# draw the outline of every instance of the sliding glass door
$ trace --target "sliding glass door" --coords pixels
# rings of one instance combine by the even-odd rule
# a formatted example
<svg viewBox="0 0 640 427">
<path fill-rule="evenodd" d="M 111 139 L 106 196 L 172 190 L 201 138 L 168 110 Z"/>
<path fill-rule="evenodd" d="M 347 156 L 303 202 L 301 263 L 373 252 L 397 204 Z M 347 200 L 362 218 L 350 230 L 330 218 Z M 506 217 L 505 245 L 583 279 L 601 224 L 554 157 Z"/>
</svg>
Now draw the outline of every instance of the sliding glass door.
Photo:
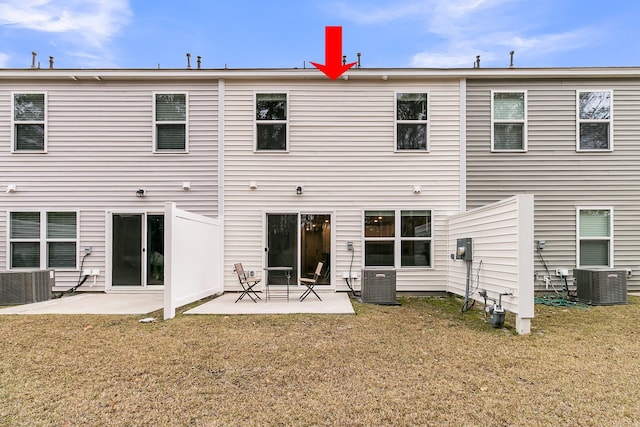
<svg viewBox="0 0 640 427">
<path fill-rule="evenodd" d="M 331 250 L 332 246 L 331 235 L 331 214 L 285 213 L 266 213 L 266 266 L 271 267 L 292 267 L 291 283 L 297 283 L 299 277 L 309 277 L 313 275 L 318 262 L 323 262 L 324 266 L 318 284 L 331 285 Z M 269 284 L 286 284 L 286 276 L 274 272 L 268 278 Z"/>
<path fill-rule="evenodd" d="M 164 284 L 164 216 L 139 213 L 113 213 L 112 218 L 111 285 L 115 287 L 143 287 Z"/>
</svg>

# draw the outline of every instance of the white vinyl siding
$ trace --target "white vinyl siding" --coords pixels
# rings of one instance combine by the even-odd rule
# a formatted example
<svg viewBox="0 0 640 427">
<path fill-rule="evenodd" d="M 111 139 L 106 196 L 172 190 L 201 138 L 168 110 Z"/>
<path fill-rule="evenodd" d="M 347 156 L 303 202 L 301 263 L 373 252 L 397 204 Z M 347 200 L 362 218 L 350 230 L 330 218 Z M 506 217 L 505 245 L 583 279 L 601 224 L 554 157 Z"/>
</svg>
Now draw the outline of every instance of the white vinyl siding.
<svg viewBox="0 0 640 427">
<path fill-rule="evenodd" d="M 32 92 L 23 92 L 19 93 L 12 93 L 12 152 L 33 152 L 42 153 L 47 151 L 47 98 L 46 93 L 40 92 L 36 93 Z"/>
<path fill-rule="evenodd" d="M 265 261 L 264 212 L 332 212 L 332 231 L 336 233 L 332 245 L 335 262 L 331 267 L 332 283 L 338 290 L 347 290 L 343 275 L 359 273 L 364 266 L 363 247 L 363 211 L 368 210 L 431 210 L 434 220 L 432 226 L 434 236 L 446 236 L 446 216 L 460 213 L 460 83 L 459 79 L 435 80 L 426 78 L 394 83 L 353 79 L 333 81 L 327 79 L 293 80 L 225 80 L 225 214 L 225 290 L 238 289 L 237 277 L 233 272 L 233 264 L 242 261 L 246 270 L 262 271 Z M 286 93 L 288 97 L 289 149 L 286 155 L 280 153 L 252 155 L 255 109 L 255 93 Z M 429 156 L 398 155 L 395 151 L 396 97 L 397 93 L 429 93 Z M 432 268 L 402 268 L 397 270 L 397 290 L 402 291 L 442 291 L 446 281 L 449 250 L 445 239 L 432 238 Z M 296 195 L 296 186 L 304 186 L 303 195 Z M 347 242 L 353 242 L 354 251 L 347 250 Z M 414 193 L 414 186 L 422 186 L 422 192 Z"/>
<path fill-rule="evenodd" d="M 286 93 L 255 93 L 255 151 L 288 151 L 288 102 Z"/>
<path fill-rule="evenodd" d="M 428 132 L 429 128 L 428 117 L 428 93 L 413 93 L 401 92 L 396 94 L 396 151 L 428 151 Z"/>
<path fill-rule="evenodd" d="M 509 92 L 492 91 L 492 103 L 491 107 L 492 117 L 492 133 L 491 137 L 492 145 L 491 150 L 497 152 L 508 151 L 523 152 L 527 150 L 527 97 L 525 91 Z"/>
<path fill-rule="evenodd" d="M 188 132 L 187 128 L 188 118 L 188 96 L 184 93 L 156 93 L 154 97 L 154 139 L 155 143 L 154 148 L 154 152 L 188 152 Z"/>
<path fill-rule="evenodd" d="M 610 90 L 600 90 L 598 91 L 577 91 L 577 151 L 613 151 L 613 92 Z"/>
<path fill-rule="evenodd" d="M 8 264 L 12 268 L 47 268 L 76 270 L 77 266 L 77 245 L 78 237 L 77 212 L 11 212 L 9 216 L 10 260 Z"/>
<path fill-rule="evenodd" d="M 86 258 L 83 268 L 100 270 L 92 290 L 103 291 L 106 277 L 106 210 L 133 212 L 140 210 L 162 212 L 166 201 L 173 201 L 182 209 L 210 217 L 218 216 L 218 80 L 146 80 L 133 77 L 130 81 L 124 79 L 36 81 L 0 82 L 0 137 L 10 142 L 11 128 L 11 93 L 42 92 L 46 87 L 48 148 L 46 162 L 34 164 L 35 155 L 11 155 L 0 151 L 0 167 L 5 185 L 17 184 L 17 192 L 5 195 L 8 204 L 4 207 L 13 211 L 77 211 L 79 238 L 76 252 L 81 253 L 84 247 L 92 246 L 92 253 Z M 154 106 L 156 93 L 188 94 L 188 162 L 183 151 L 168 151 L 160 155 L 153 153 L 154 137 Z M 0 267 L 9 268 L 8 213 L 3 209 L 0 213 L 0 257 Z M 56 286 L 61 288 L 77 285 L 78 273 L 64 270 L 56 272 Z M 145 198 L 136 198 L 136 189 L 145 189 Z M 183 189 L 183 182 L 190 182 L 190 190 Z"/>
<path fill-rule="evenodd" d="M 612 233 L 613 229 L 613 208 L 577 208 L 577 256 L 576 265 L 579 267 L 613 267 L 613 237 Z"/>
</svg>

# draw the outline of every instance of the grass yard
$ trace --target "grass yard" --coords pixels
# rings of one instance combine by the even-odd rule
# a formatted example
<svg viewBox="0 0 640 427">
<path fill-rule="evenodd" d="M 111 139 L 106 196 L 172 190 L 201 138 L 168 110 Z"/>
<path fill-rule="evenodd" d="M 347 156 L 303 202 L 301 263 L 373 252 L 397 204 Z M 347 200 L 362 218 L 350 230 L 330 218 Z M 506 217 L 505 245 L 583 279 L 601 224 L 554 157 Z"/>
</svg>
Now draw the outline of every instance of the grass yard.
<svg viewBox="0 0 640 427">
<path fill-rule="evenodd" d="M 321 425 L 344 426 L 527 426 L 531 425 L 614 426 L 640 426 L 640 298 L 631 297 L 627 305 L 583 309 L 537 306 L 530 336 L 517 336 L 512 329 L 497 330 L 484 323 L 480 309 L 460 314 L 460 298 L 403 298 L 401 307 L 354 304 L 357 315 L 179 316 L 171 321 L 141 324 L 138 317 L 49 315 L 0 316 L 0 424 L 4 426 L 298 426 Z M 514 319 L 507 316 L 507 326 L 513 326 Z"/>
</svg>

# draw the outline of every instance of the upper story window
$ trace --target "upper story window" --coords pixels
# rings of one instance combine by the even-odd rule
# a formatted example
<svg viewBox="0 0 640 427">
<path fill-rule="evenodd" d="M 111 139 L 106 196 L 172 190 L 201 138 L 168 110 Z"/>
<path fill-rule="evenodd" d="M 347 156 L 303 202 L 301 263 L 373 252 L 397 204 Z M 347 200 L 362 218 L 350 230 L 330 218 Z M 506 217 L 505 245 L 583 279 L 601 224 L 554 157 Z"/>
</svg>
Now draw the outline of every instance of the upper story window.
<svg viewBox="0 0 640 427">
<path fill-rule="evenodd" d="M 376 211 L 372 210 L 364 212 L 364 255 L 366 267 L 391 267 L 395 268 L 414 267 L 432 267 L 432 225 L 431 210 L 386 210 Z"/>
<path fill-rule="evenodd" d="M 612 91 L 604 90 L 606 91 L 577 91 L 578 106 L 577 117 L 577 151 L 583 151 L 599 150 L 610 151 L 613 149 L 612 132 Z"/>
<path fill-rule="evenodd" d="M 612 267 L 613 253 L 613 210 L 610 208 L 577 208 L 577 215 L 578 230 L 577 237 L 577 260 L 576 264 L 580 267 L 586 266 L 603 267 Z"/>
<path fill-rule="evenodd" d="M 492 94 L 492 151 L 527 151 L 526 103 L 526 92 L 494 92 Z"/>
<path fill-rule="evenodd" d="M 164 93 L 155 95 L 155 142 L 154 151 L 159 152 L 164 152 L 168 151 L 177 152 L 187 152 L 187 95 L 183 93 Z"/>
<path fill-rule="evenodd" d="M 10 268 L 44 268 L 77 269 L 77 212 L 11 212 L 9 228 L 10 256 Z"/>
<path fill-rule="evenodd" d="M 46 93 L 13 93 L 13 113 L 12 117 L 13 125 L 13 152 L 46 152 Z"/>
<path fill-rule="evenodd" d="M 415 150 L 428 151 L 428 132 L 427 93 L 396 93 L 396 151 L 405 150 Z"/>
<path fill-rule="evenodd" d="M 255 119 L 256 123 L 255 134 L 255 151 L 287 151 L 287 94 L 285 93 L 257 93 L 255 99 Z"/>
</svg>

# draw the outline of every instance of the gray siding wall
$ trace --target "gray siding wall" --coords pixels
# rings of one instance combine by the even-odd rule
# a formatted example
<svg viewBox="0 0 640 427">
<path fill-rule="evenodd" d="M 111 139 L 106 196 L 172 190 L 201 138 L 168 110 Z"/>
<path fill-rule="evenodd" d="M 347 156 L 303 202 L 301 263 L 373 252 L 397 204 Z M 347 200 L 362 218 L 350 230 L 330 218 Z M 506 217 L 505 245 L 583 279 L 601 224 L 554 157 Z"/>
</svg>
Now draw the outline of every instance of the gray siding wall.
<svg viewBox="0 0 640 427">
<path fill-rule="evenodd" d="M 261 271 L 264 264 L 264 212 L 334 213 L 335 239 L 333 250 L 336 259 L 333 267 L 336 289 L 347 289 L 341 275 L 349 271 L 352 253 L 347 251 L 347 241 L 354 241 L 355 253 L 352 271 L 359 272 L 362 267 L 363 213 L 364 209 L 431 209 L 433 214 L 434 254 L 434 269 L 403 269 L 398 271 L 398 290 L 445 290 L 447 274 L 447 217 L 460 210 L 460 88 L 458 80 L 393 82 L 371 81 L 279 81 L 267 82 L 226 80 L 225 89 L 225 290 L 238 289 L 237 278 L 233 272 L 233 263 L 242 262 L 247 270 Z M 430 134 L 431 152 L 394 153 L 394 120 L 396 91 L 429 92 Z M 253 153 L 254 94 L 256 92 L 287 92 L 289 105 L 289 153 Z M 297 185 L 304 185 L 304 194 L 298 197 L 294 191 Z M 422 193 L 413 194 L 413 185 L 421 185 Z M 257 181 L 258 189 L 248 188 L 251 181 Z"/>
<path fill-rule="evenodd" d="M 175 81 L 94 81 L 42 82 L 0 82 L 0 203 L 0 270 L 7 269 L 7 212 L 14 210 L 77 210 L 79 214 L 79 252 L 86 246 L 92 246 L 94 252 L 86 259 L 85 268 L 101 269 L 97 288 L 104 286 L 105 270 L 106 210 L 142 210 L 162 213 L 166 201 L 176 202 L 178 207 L 212 217 L 217 216 L 218 154 L 218 139 L 217 128 L 218 114 L 217 81 L 203 82 Z M 47 120 L 48 150 L 46 154 L 11 153 L 11 92 L 46 92 L 48 97 Z M 189 154 L 153 153 L 153 107 L 155 91 L 188 93 Z M 58 285 L 69 286 L 76 283 L 78 271 L 61 271 L 56 274 Z M 18 192 L 11 194 L 4 194 L 6 184 L 17 184 Z M 135 192 L 139 188 L 146 189 L 145 198 L 136 198 Z M 184 181 L 191 181 L 191 189 L 187 192 L 181 187 Z"/>
<path fill-rule="evenodd" d="M 546 246 L 542 253 L 550 268 L 574 268 L 576 263 L 576 207 L 587 206 L 614 207 L 614 267 L 619 268 L 631 268 L 636 274 L 627 282 L 631 289 L 640 289 L 640 119 L 640 81 L 621 79 L 597 80 L 469 80 L 467 90 L 467 208 L 472 209 L 520 193 L 535 194 L 535 240 L 546 240 Z M 526 90 L 528 98 L 528 153 L 491 153 L 491 90 Z M 576 90 L 598 90 L 613 89 L 613 152 L 593 153 L 576 152 Z M 541 273 L 545 270 L 537 252 L 535 258 L 535 271 Z M 539 280 L 536 284 L 539 289 L 544 286 Z M 560 281 L 556 280 L 555 285 L 560 287 Z"/>
</svg>

